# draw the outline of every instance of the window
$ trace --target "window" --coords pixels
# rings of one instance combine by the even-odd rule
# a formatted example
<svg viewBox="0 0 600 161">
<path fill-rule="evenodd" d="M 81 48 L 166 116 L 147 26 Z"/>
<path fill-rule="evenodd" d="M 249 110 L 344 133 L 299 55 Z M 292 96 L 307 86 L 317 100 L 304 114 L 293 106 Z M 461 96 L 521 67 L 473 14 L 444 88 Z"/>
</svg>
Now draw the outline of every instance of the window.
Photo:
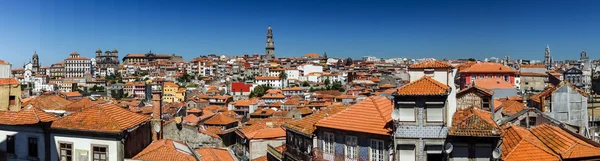
<svg viewBox="0 0 600 161">
<path fill-rule="evenodd" d="M 384 159 L 384 144 L 382 140 L 371 139 L 370 150 L 370 161 L 383 161 Z"/>
<path fill-rule="evenodd" d="M 441 104 L 427 104 L 425 109 L 426 111 L 426 121 L 429 122 L 443 122 L 443 103 L 439 103 Z"/>
<path fill-rule="evenodd" d="M 15 154 L 15 136 L 13 135 L 7 135 L 7 153 L 11 154 Z"/>
<path fill-rule="evenodd" d="M 357 159 L 358 157 L 358 144 L 357 137 L 355 136 L 346 136 L 346 145 L 345 150 L 346 158 L 351 159 Z"/>
<path fill-rule="evenodd" d="M 414 161 L 416 160 L 415 151 L 415 146 L 413 145 L 399 145 L 398 148 L 398 156 L 399 160 L 404 161 Z"/>
<path fill-rule="evenodd" d="M 16 98 L 15 96 L 9 96 L 9 105 L 11 106 L 16 104 L 16 100 L 15 102 Z"/>
<path fill-rule="evenodd" d="M 332 133 L 324 132 L 325 137 L 324 138 L 324 142 L 323 147 L 324 145 L 323 149 L 325 153 L 334 153 L 334 134 Z"/>
<path fill-rule="evenodd" d="M 397 109 L 398 115 L 399 118 L 396 119 L 399 119 L 401 121 L 407 121 L 414 122 L 416 117 L 415 116 L 415 106 L 414 102 L 399 102 L 399 108 Z"/>
<path fill-rule="evenodd" d="M 107 147 L 105 146 L 93 146 L 93 161 L 104 161 L 108 160 L 107 155 Z"/>
<path fill-rule="evenodd" d="M 37 159 L 38 155 L 38 139 L 33 137 L 29 137 L 28 140 L 28 156 L 31 157 L 36 157 Z"/>
<path fill-rule="evenodd" d="M 483 98 L 482 101 L 482 108 L 485 109 L 489 109 L 490 107 L 490 99 L 488 98 Z"/>
<path fill-rule="evenodd" d="M 504 80 L 507 82 L 509 82 L 509 76 L 508 75 L 504 75 Z"/>
<path fill-rule="evenodd" d="M 60 161 L 72 161 L 72 144 L 68 143 L 61 143 L 59 144 L 60 152 L 59 150 L 60 156 Z"/>
</svg>

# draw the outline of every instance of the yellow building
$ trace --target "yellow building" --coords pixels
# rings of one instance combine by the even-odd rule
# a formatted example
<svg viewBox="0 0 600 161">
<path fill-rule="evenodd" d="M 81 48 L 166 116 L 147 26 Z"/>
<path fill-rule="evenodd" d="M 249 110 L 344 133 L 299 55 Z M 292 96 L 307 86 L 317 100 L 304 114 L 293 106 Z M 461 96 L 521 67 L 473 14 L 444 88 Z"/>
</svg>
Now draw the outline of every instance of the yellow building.
<svg viewBox="0 0 600 161">
<path fill-rule="evenodd" d="M 19 111 L 21 108 L 21 88 L 18 80 L 14 78 L 0 78 L 0 111 L 8 111 L 6 110 L 15 111 Z"/>
<path fill-rule="evenodd" d="M 163 87 L 163 97 L 162 99 L 164 103 L 177 102 L 183 102 L 185 97 L 185 90 L 183 90 L 183 94 L 180 92 L 179 87 L 178 85 L 172 82 L 164 82 Z"/>
</svg>

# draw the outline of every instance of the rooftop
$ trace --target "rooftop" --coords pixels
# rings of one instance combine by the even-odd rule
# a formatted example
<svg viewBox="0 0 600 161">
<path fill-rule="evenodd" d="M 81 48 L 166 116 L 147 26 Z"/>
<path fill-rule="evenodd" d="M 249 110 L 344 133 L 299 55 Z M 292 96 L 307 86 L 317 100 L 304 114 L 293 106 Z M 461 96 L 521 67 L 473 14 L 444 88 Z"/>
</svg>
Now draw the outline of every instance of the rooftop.
<svg viewBox="0 0 600 161">
<path fill-rule="evenodd" d="M 329 116 L 323 119 L 316 124 L 317 127 L 323 127 L 341 130 L 345 130 L 359 132 L 383 135 L 390 135 L 391 129 L 388 124 L 391 120 L 391 114 L 393 107 L 393 103 L 386 97 L 373 96 L 365 99 L 366 100 L 361 101 L 334 115 Z"/>
</svg>

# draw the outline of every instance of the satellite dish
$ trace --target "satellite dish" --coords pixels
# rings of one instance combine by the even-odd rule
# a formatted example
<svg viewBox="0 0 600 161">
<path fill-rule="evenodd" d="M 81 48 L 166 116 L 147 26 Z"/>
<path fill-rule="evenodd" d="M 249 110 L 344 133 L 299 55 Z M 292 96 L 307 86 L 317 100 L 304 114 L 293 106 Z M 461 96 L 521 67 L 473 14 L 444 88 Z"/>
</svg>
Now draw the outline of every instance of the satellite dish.
<svg viewBox="0 0 600 161">
<path fill-rule="evenodd" d="M 392 113 L 392 119 L 399 119 L 400 116 L 399 115 L 397 111 L 395 110 L 393 110 Z"/>
<path fill-rule="evenodd" d="M 496 159 L 500 158 L 501 154 L 500 150 L 501 149 L 497 148 L 493 151 L 492 156 L 495 160 Z"/>
<path fill-rule="evenodd" d="M 451 153 L 453 149 L 453 145 L 450 143 L 446 143 L 444 147 L 444 151 L 448 154 L 450 154 Z"/>
<path fill-rule="evenodd" d="M 160 128 L 160 124 L 157 122 L 155 122 L 154 125 L 154 129 L 156 133 L 159 133 L 161 129 Z"/>
</svg>

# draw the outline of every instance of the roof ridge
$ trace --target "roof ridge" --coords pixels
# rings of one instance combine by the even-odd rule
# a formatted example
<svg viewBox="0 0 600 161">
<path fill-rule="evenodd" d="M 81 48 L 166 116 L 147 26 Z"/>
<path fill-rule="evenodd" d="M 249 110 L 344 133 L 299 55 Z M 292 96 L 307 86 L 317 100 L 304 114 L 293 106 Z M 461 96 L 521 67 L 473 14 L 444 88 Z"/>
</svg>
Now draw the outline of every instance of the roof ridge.
<svg viewBox="0 0 600 161">
<path fill-rule="evenodd" d="M 380 117 L 385 124 L 387 121 L 385 119 L 384 115 L 383 115 L 381 110 L 375 99 L 376 98 L 372 96 L 368 98 L 372 101 L 373 106 L 374 105 L 377 110 L 379 115 L 380 115 Z"/>
</svg>

